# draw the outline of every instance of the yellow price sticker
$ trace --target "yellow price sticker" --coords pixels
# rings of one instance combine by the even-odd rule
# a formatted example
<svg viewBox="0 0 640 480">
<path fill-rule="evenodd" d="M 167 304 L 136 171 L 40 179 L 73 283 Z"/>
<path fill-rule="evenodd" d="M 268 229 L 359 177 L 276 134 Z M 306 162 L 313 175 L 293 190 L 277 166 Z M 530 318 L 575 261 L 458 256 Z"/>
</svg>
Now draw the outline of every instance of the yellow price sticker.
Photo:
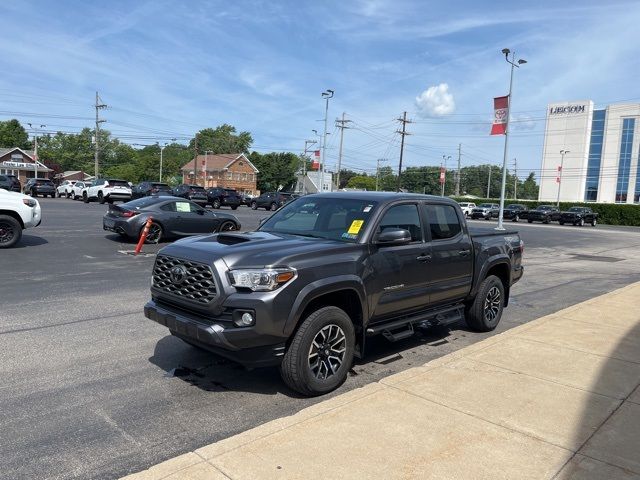
<svg viewBox="0 0 640 480">
<path fill-rule="evenodd" d="M 354 220 L 350 226 L 347 233 L 353 235 L 357 235 L 361 229 L 364 222 L 364 220 Z"/>
</svg>

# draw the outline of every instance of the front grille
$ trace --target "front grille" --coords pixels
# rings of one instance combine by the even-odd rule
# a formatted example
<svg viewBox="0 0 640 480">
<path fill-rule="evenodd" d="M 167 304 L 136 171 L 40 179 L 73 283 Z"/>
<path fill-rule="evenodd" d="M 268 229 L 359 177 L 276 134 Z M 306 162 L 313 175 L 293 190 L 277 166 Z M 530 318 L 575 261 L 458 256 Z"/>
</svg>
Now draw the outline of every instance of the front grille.
<svg viewBox="0 0 640 480">
<path fill-rule="evenodd" d="M 208 265 L 200 263 L 188 261 L 164 255 L 158 255 L 154 266 L 153 275 L 153 284 L 156 289 L 163 293 L 173 297 L 191 301 L 200 304 L 209 304 L 215 297 L 217 292 L 215 283 L 211 269 Z M 172 275 L 172 268 L 181 266 L 183 268 L 182 275 Z M 181 276 L 184 278 L 180 281 Z"/>
</svg>

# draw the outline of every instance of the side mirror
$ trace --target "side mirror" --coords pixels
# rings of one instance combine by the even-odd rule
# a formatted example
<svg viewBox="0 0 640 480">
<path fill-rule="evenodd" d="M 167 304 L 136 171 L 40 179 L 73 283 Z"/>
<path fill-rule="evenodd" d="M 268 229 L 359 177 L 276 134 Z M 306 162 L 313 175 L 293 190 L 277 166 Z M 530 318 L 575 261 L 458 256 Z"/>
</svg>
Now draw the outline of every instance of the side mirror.
<svg viewBox="0 0 640 480">
<path fill-rule="evenodd" d="M 258 226 L 262 226 L 267 220 L 270 217 L 266 217 L 259 219 Z"/>
<path fill-rule="evenodd" d="M 405 244 L 411 242 L 411 234 L 408 230 L 396 228 L 391 229 L 387 229 L 380 233 L 376 238 L 375 243 L 379 245 L 400 245 Z"/>
<path fill-rule="evenodd" d="M 199 209 L 198 211 L 197 209 L 197 213 L 200 215 L 204 215 L 207 211 L 203 209 Z"/>
</svg>

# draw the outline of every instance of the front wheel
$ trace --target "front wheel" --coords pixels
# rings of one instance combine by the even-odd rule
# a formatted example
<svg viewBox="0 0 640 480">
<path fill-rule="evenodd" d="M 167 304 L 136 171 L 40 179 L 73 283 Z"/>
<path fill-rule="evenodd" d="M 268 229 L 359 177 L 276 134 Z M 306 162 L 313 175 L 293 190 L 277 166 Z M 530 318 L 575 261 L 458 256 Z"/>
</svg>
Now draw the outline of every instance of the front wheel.
<svg viewBox="0 0 640 480">
<path fill-rule="evenodd" d="M 99 191 L 98 194 L 98 200 L 100 204 L 104 204 L 106 199 L 105 199 L 104 195 L 102 191 Z"/>
<path fill-rule="evenodd" d="M 519 215 L 515 215 L 514 219 L 512 220 L 517 223 L 517 221 L 518 223 L 520 219 Z"/>
<path fill-rule="evenodd" d="M 0 248 L 7 248 L 11 247 L 21 240 L 22 233 L 22 228 L 19 222 L 14 218 L 8 215 L 0 215 Z"/>
<path fill-rule="evenodd" d="M 66 192 L 66 198 L 68 199 L 72 197 L 72 196 L 71 192 Z"/>
<path fill-rule="evenodd" d="M 465 311 L 465 320 L 468 326 L 472 329 L 481 332 L 486 332 L 494 330 L 497 326 L 500 320 L 504 306 L 504 287 L 498 276 L 490 275 L 481 283 L 476 296 L 472 303 L 468 305 Z"/>
<path fill-rule="evenodd" d="M 252 210 L 257 210 L 257 204 L 255 201 L 250 203 L 252 204 L 250 205 Z"/>
<path fill-rule="evenodd" d="M 86 191 L 84 194 L 83 192 L 83 202 L 85 203 L 89 203 L 88 193 L 87 195 Z"/>
<path fill-rule="evenodd" d="M 559 225 L 564 225 L 564 221 L 559 221 Z"/>
<path fill-rule="evenodd" d="M 212 204 L 212 207 L 215 209 L 219 209 L 221 205 L 220 201 L 219 199 L 215 199 Z"/>
<path fill-rule="evenodd" d="M 271 203 L 270 208 L 271 211 L 274 211 L 278 209 L 278 205 L 275 203 Z"/>
<path fill-rule="evenodd" d="M 597 225 L 597 220 L 595 217 L 592 219 L 591 226 L 594 227 Z"/>
<path fill-rule="evenodd" d="M 528 223 L 533 223 L 533 220 L 529 219 L 528 220 L 527 219 Z"/>
<path fill-rule="evenodd" d="M 578 226 L 583 227 L 585 223 L 585 221 L 582 217 L 578 222 Z"/>
<path fill-rule="evenodd" d="M 281 376 L 286 384 L 292 389 L 306 396 L 313 396 L 325 394 L 337 388 L 346 380 L 348 372 L 352 365 L 354 352 L 355 338 L 354 326 L 349 316 L 340 308 L 331 306 L 318 309 L 309 315 L 303 322 L 293 338 L 280 367 Z"/>
<path fill-rule="evenodd" d="M 220 232 L 234 231 L 238 229 L 237 228 L 236 224 L 232 221 L 226 221 L 221 224 L 221 225 L 219 229 Z"/>
</svg>

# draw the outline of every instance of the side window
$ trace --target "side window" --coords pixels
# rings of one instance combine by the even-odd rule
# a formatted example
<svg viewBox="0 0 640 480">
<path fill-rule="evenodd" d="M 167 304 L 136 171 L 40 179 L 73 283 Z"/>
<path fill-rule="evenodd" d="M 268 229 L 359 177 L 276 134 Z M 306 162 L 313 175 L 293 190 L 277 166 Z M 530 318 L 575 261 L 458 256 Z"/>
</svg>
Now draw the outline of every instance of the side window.
<svg viewBox="0 0 640 480">
<path fill-rule="evenodd" d="M 195 213 L 203 209 L 197 205 L 193 203 L 189 203 L 190 211 L 191 213 Z"/>
<path fill-rule="evenodd" d="M 170 202 L 165 204 L 160 207 L 161 210 L 171 212 L 175 212 L 176 210 L 176 202 Z"/>
<path fill-rule="evenodd" d="M 187 213 L 191 212 L 191 206 L 190 202 L 175 202 L 175 211 L 181 213 Z"/>
<path fill-rule="evenodd" d="M 408 230 L 411 234 L 412 242 L 422 241 L 422 232 L 418 208 L 416 204 L 405 204 L 391 207 L 383 216 L 378 226 L 378 233 L 390 228 L 398 229 L 397 228 Z"/>
<path fill-rule="evenodd" d="M 446 239 L 454 237 L 461 232 L 461 226 L 455 208 L 449 205 L 426 205 L 427 213 L 432 240 L 437 240 Z"/>
</svg>

